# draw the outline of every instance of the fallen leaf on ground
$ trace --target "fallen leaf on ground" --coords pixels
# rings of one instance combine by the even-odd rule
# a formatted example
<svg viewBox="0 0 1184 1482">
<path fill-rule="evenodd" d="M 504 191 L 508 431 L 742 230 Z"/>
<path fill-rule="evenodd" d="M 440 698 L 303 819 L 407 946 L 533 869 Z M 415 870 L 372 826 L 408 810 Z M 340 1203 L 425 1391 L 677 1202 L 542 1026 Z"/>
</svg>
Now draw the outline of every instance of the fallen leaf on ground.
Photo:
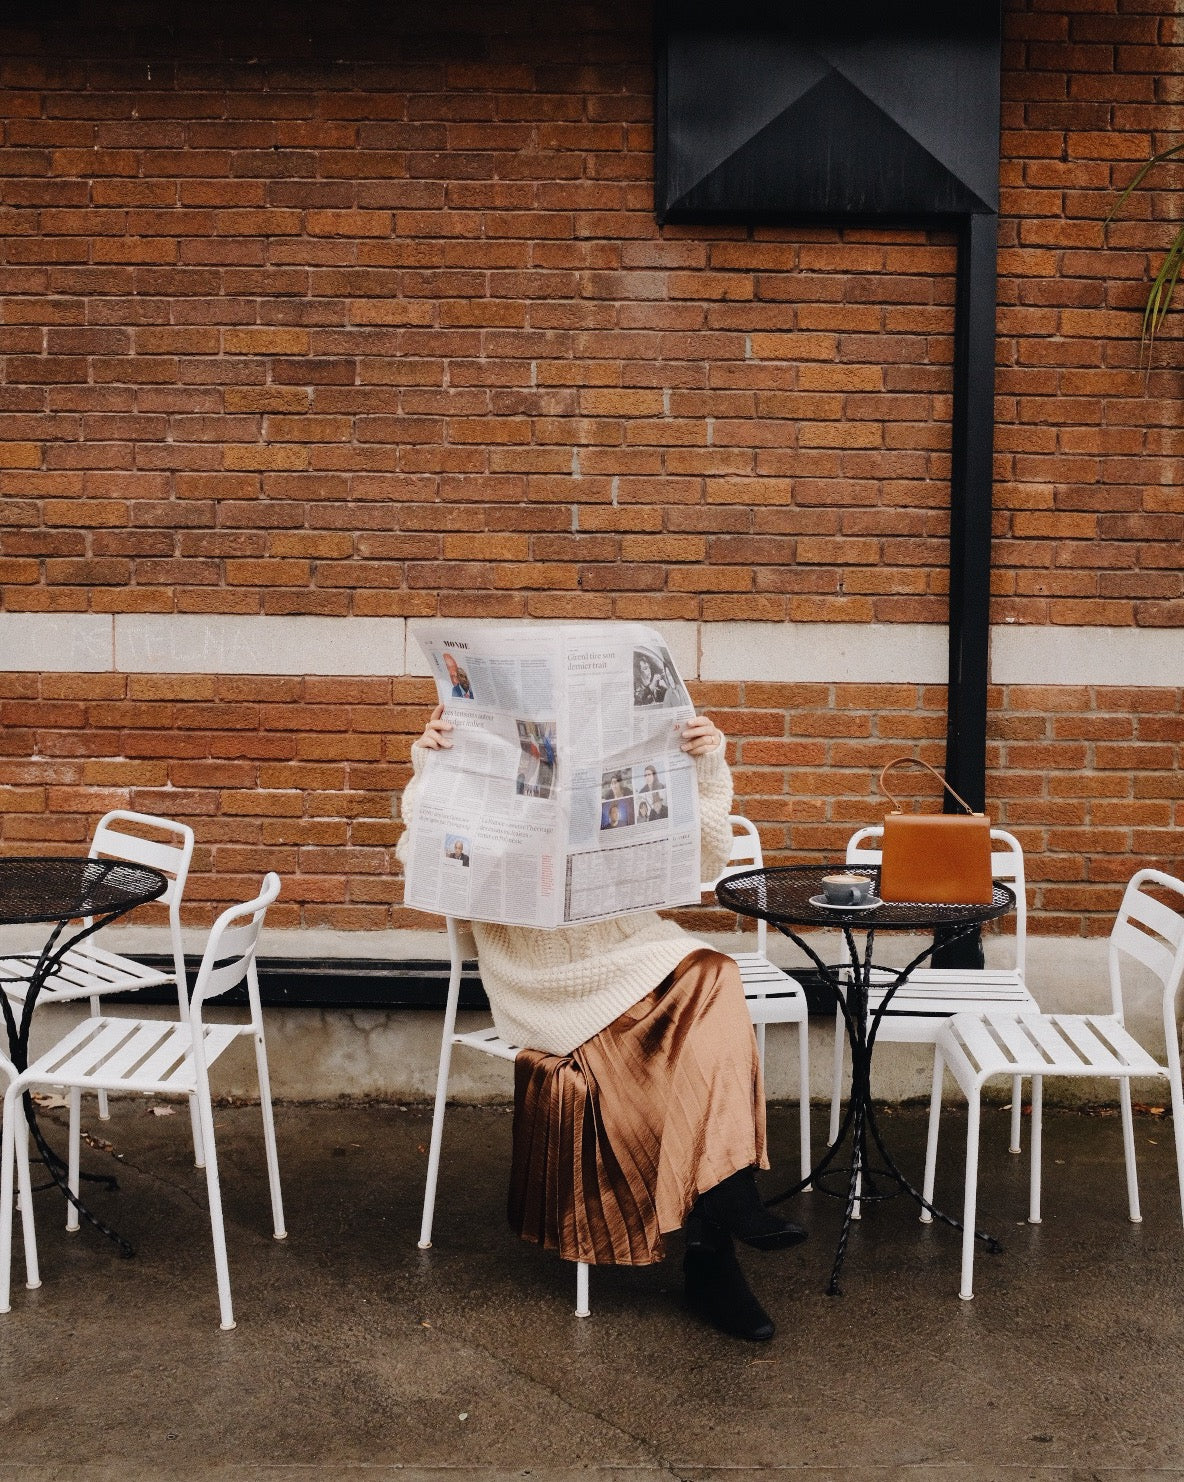
<svg viewBox="0 0 1184 1482">
<path fill-rule="evenodd" d="M 68 1098 L 52 1093 L 32 1093 L 32 1099 L 40 1107 L 47 1110 L 60 1109 L 68 1109 L 70 1104 Z"/>
<path fill-rule="evenodd" d="M 170 1105 L 153 1105 L 148 1108 L 149 1114 L 160 1117 L 176 1115 L 176 1108 Z"/>
</svg>

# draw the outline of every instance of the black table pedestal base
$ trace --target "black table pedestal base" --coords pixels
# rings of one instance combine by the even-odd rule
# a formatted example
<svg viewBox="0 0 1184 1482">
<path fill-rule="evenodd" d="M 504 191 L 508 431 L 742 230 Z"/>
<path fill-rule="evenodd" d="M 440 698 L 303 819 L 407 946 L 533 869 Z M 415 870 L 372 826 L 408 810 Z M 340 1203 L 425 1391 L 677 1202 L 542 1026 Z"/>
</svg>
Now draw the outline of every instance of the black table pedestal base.
<svg viewBox="0 0 1184 1482">
<path fill-rule="evenodd" d="M 892 995 L 906 982 L 910 973 L 935 952 L 933 943 L 903 969 L 885 989 L 882 1001 L 869 1021 L 868 1004 L 872 975 L 873 927 L 867 928 L 863 957 L 857 952 L 850 925 L 843 926 L 849 957 L 846 967 L 827 966 L 803 939 L 781 922 L 773 924 L 805 952 L 834 991 L 843 1017 L 852 1057 L 851 1092 L 837 1137 L 806 1178 L 765 1201 L 771 1206 L 781 1203 L 811 1185 L 829 1197 L 844 1198 L 845 1206 L 833 1265 L 826 1289 L 829 1296 L 842 1295 L 839 1282 L 852 1226 L 859 1205 L 905 1194 L 933 1219 L 961 1232 L 963 1223 L 933 1206 L 899 1169 L 880 1133 L 871 1096 L 870 1069 L 877 1032 Z M 1003 1249 L 997 1240 L 986 1232 L 974 1232 L 993 1254 Z M 847 1174 L 845 1190 L 827 1189 L 825 1179 Z M 946 942 L 978 929 L 972 924 L 962 928 L 952 928 Z M 840 1166 L 835 1161 L 841 1150 L 850 1146 L 850 1162 Z M 881 1165 L 873 1168 L 869 1160 L 869 1145 L 874 1148 Z"/>
</svg>

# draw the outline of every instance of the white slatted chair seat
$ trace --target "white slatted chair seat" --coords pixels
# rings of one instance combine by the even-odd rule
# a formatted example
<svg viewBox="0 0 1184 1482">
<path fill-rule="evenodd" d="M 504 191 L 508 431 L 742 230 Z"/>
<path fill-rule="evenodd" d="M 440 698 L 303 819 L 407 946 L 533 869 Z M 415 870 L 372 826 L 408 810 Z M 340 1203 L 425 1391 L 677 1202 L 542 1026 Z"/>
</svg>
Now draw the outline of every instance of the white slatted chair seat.
<svg viewBox="0 0 1184 1482">
<path fill-rule="evenodd" d="M 27 1077 L 37 1083 L 93 1089 L 101 1085 L 110 1091 L 125 1091 L 188 1094 L 196 1089 L 197 1080 L 192 1053 L 191 1027 L 171 1021 L 151 1021 L 103 1016 L 83 1020 L 27 1069 Z M 250 1025 L 203 1025 L 202 1041 L 205 1060 L 208 1067 L 239 1038 L 252 1032 Z"/>
<path fill-rule="evenodd" d="M 939 1036 L 947 1067 L 963 1088 L 976 1082 L 981 1085 L 994 1075 L 1128 1077 L 1166 1077 L 1168 1072 L 1113 1015 L 1023 1015 L 991 1011 L 980 1015 L 964 1011 L 946 1022 Z"/>
<path fill-rule="evenodd" d="M 32 1226 L 27 1125 L 20 1111 L 20 1096 L 36 1086 L 69 1090 L 69 1190 L 76 1201 L 79 1185 L 80 1103 L 83 1090 L 187 1095 L 199 1120 L 222 1329 L 234 1328 L 234 1321 L 208 1068 L 239 1038 L 249 1038 L 254 1044 L 274 1238 L 286 1237 L 255 953 L 267 908 L 280 892 L 279 876 L 269 871 L 256 898 L 222 912 L 211 930 L 190 1001 L 179 1005 L 174 1019 L 145 1019 L 94 1014 L 79 1023 L 10 1082 L 4 1098 L 3 1149 L 0 1155 L 0 1312 L 10 1311 L 11 1261 L 14 1169 L 21 1182 L 27 1260 Z M 248 1022 L 207 1024 L 204 1017 L 207 1004 L 246 981 Z M 67 1229 L 78 1229 L 77 1207 L 71 1201 Z M 37 1284 L 35 1244 L 29 1285 Z"/>
<path fill-rule="evenodd" d="M 1075 1014 L 992 1008 L 979 1013 L 962 1012 L 949 1019 L 937 1033 L 923 1192 L 932 1203 L 944 1068 L 948 1068 L 968 1102 L 960 1296 L 973 1297 L 974 1241 L 982 1086 L 993 1077 L 1030 1077 L 1032 1086 L 1031 1168 L 1029 1186 L 1029 1223 L 1040 1224 L 1043 1081 L 1048 1076 L 1106 1079 L 1118 1081 L 1130 1220 L 1140 1221 L 1131 1086 L 1132 1077 L 1167 1079 L 1170 1088 L 1179 1193 L 1184 1217 L 1184 1103 L 1177 1019 L 1179 994 L 1184 975 L 1184 882 L 1155 869 L 1139 870 L 1128 884 L 1110 938 L 1108 955 L 1111 1013 Z M 1128 1030 L 1124 1021 L 1122 965 L 1129 957 L 1159 980 L 1166 1063 L 1162 1065 Z M 1159 898 L 1175 896 L 1174 908 Z"/>
<path fill-rule="evenodd" d="M 505 1041 L 492 1026 L 485 1029 L 452 1035 L 453 1045 L 461 1045 L 498 1058 L 513 1062 L 516 1058 L 520 1048 Z"/>
<path fill-rule="evenodd" d="M 877 1037 L 887 1041 L 906 1035 L 909 1043 L 919 1039 L 917 1020 L 923 1020 L 933 1036 L 953 1016 L 963 1011 L 1014 1005 L 1017 1009 L 1036 1009 L 1035 1001 L 1026 986 L 1017 975 L 1006 970 L 966 973 L 959 970 L 934 969 L 927 972 L 917 971 L 891 997 L 888 1012 L 882 1017 Z M 869 993 L 869 1015 L 877 1010 L 886 995 L 882 989 L 873 988 Z M 900 1023 L 906 1018 L 914 1022 L 907 1024 Z"/>
<path fill-rule="evenodd" d="M 135 960 L 88 943 L 81 948 L 70 950 L 44 986 L 38 1001 L 71 1001 L 114 993 L 174 984 L 175 972 L 151 968 Z M 0 957 L 0 986 L 12 1002 L 23 1003 L 28 991 L 28 983 L 38 960 L 36 955 Z"/>
<path fill-rule="evenodd" d="M 804 1025 L 808 1017 L 808 1007 L 804 991 L 798 982 L 759 953 L 732 953 L 739 968 L 747 1005 L 754 1025 L 777 1023 Z"/>
</svg>

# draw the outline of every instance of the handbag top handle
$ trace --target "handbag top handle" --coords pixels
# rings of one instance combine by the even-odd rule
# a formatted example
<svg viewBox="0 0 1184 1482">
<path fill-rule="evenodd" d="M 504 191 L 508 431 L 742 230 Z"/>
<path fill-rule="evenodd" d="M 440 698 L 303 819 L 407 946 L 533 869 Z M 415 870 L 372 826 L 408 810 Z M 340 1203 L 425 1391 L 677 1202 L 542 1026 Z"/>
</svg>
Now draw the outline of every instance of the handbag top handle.
<svg viewBox="0 0 1184 1482">
<path fill-rule="evenodd" d="M 897 812 L 903 812 L 902 804 L 890 791 L 885 782 L 886 775 L 890 770 L 903 764 L 919 766 L 929 771 L 963 808 L 967 814 L 974 816 L 974 811 L 970 806 L 930 764 L 916 757 L 902 756 L 887 763 L 880 774 L 879 785 L 881 792 L 888 797 Z"/>
</svg>

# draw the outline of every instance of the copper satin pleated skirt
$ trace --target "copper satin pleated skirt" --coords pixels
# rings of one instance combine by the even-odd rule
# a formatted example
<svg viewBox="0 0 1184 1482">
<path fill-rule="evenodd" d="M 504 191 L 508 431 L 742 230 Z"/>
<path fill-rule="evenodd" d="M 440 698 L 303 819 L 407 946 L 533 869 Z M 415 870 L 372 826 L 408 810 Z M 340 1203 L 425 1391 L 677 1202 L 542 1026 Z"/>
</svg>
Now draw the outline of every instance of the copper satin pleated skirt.
<svg viewBox="0 0 1184 1482">
<path fill-rule="evenodd" d="M 524 1239 L 556 1251 L 565 1259 L 593 1264 L 647 1265 L 663 1259 L 662 1234 L 680 1228 L 697 1196 L 744 1166 L 766 1166 L 764 1095 L 755 1039 L 736 963 L 722 954 L 703 947 L 692 951 L 657 988 L 601 1032 L 564 1057 L 526 1049 L 516 1057 L 512 1171 L 508 1210 L 511 1227 Z"/>
</svg>

